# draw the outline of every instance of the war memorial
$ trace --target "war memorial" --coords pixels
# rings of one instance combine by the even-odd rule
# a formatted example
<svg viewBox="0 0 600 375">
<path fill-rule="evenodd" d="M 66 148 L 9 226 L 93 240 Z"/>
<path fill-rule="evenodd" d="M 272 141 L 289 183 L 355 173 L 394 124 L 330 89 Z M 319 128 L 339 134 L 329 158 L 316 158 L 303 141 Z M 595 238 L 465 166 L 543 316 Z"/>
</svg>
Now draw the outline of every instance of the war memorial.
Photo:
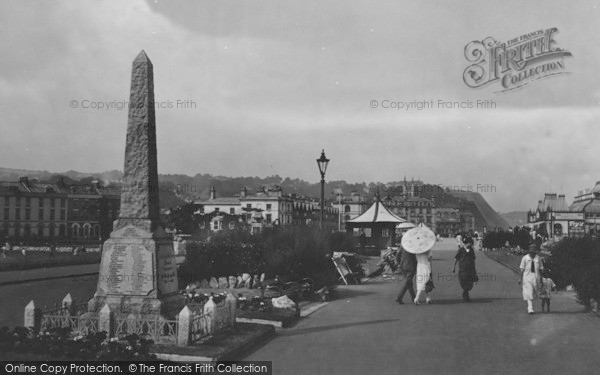
<svg viewBox="0 0 600 375">
<path fill-rule="evenodd" d="M 151 338 L 154 343 L 161 346 L 157 351 L 169 352 L 165 357 L 175 361 L 178 356 L 176 347 L 191 345 L 225 330 L 233 331 L 235 325 L 236 307 L 235 297 L 230 294 L 218 303 L 214 303 L 212 295 L 204 305 L 187 306 L 184 297 L 180 295 L 172 239 L 159 224 L 157 157 L 153 77 L 153 65 L 143 50 L 133 61 L 125 153 L 123 188 L 121 194 L 121 210 L 109 239 L 104 242 L 96 292 L 89 302 L 81 304 L 74 303 L 69 293 L 55 309 L 46 310 L 38 308 L 32 300 L 25 309 L 24 326 L 39 331 L 58 327 L 71 329 L 73 335 L 106 332 L 109 338 L 117 338 L 129 334 L 136 334 Z M 186 352 L 185 359 L 207 359 L 194 350 Z"/>
</svg>

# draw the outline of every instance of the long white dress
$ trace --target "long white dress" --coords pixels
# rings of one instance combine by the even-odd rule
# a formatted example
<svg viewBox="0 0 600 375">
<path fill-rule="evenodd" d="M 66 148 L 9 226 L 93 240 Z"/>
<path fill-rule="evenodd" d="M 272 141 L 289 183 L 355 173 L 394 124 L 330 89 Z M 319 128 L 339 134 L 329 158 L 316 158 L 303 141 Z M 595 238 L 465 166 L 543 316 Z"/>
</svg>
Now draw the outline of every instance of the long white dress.
<svg viewBox="0 0 600 375">
<path fill-rule="evenodd" d="M 431 265 L 429 259 L 430 253 L 429 251 L 421 254 L 416 254 L 417 263 L 416 278 L 416 287 L 417 291 L 425 291 L 425 286 L 430 277 L 431 271 Z"/>
<path fill-rule="evenodd" d="M 528 253 L 522 259 L 520 265 L 520 269 L 523 270 L 522 291 L 524 301 L 525 300 L 532 300 L 537 299 L 538 295 L 538 287 L 540 283 L 540 273 L 543 268 L 540 259 L 537 255 L 532 259 Z M 534 272 L 531 271 L 531 265 L 532 261 L 534 265 Z"/>
</svg>

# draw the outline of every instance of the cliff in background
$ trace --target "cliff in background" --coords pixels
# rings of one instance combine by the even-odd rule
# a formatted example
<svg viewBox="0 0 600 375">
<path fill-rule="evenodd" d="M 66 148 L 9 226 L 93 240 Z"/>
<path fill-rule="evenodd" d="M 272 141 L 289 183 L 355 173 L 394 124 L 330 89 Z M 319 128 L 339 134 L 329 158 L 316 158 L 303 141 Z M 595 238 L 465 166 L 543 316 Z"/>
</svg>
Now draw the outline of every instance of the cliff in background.
<svg viewBox="0 0 600 375">
<path fill-rule="evenodd" d="M 509 227 L 508 223 L 490 206 L 480 193 L 476 192 L 463 192 L 452 191 L 448 192 L 453 196 L 472 203 L 476 209 L 473 213 L 475 216 L 475 224 L 476 230 L 481 231 L 483 230 L 483 225 L 485 225 L 488 230 L 493 230 L 497 227 L 505 229 Z"/>
</svg>

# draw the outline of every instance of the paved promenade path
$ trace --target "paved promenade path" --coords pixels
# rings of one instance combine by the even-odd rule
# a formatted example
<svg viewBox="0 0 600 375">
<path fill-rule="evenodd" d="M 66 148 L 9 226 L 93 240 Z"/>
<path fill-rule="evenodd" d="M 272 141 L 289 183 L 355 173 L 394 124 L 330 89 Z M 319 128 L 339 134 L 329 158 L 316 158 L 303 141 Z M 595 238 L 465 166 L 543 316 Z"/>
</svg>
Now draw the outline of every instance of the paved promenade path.
<svg viewBox="0 0 600 375">
<path fill-rule="evenodd" d="M 399 305 L 394 302 L 400 284 L 394 281 L 375 280 L 359 286 L 344 286 L 339 288 L 338 299 L 298 323 L 295 327 L 279 331 L 277 337 L 247 356 L 248 360 L 273 360 L 274 374 L 556 374 L 596 374 L 600 366 L 600 319 L 585 312 L 583 307 L 575 303 L 571 293 L 563 292 L 553 297 L 551 313 L 527 314 L 516 274 L 481 253 L 477 253 L 477 267 L 481 279 L 472 292 L 472 303 L 462 303 L 458 281 L 453 278 L 451 271 L 455 242 L 447 240 L 434 246 L 433 274 L 436 287 L 432 295 L 434 304 L 416 306 L 408 303 L 409 297 L 405 296 L 406 305 Z"/>
</svg>

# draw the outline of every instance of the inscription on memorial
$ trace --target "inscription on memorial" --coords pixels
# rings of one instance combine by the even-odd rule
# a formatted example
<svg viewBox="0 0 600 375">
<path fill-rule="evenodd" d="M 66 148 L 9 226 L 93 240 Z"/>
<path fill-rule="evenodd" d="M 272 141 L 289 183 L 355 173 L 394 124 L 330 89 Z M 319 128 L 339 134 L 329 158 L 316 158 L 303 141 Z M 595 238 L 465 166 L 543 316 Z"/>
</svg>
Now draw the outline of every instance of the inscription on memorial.
<svg viewBox="0 0 600 375">
<path fill-rule="evenodd" d="M 167 294 L 176 293 L 178 290 L 177 267 L 173 248 L 171 244 L 163 244 L 159 246 L 158 259 L 158 287 L 161 294 Z"/>
<path fill-rule="evenodd" d="M 154 288 L 153 277 L 154 279 L 152 253 L 141 244 L 121 244 L 112 244 L 106 251 L 110 252 L 108 255 L 110 260 L 104 265 L 100 275 L 106 294 L 135 295 L 148 295 Z"/>
</svg>

